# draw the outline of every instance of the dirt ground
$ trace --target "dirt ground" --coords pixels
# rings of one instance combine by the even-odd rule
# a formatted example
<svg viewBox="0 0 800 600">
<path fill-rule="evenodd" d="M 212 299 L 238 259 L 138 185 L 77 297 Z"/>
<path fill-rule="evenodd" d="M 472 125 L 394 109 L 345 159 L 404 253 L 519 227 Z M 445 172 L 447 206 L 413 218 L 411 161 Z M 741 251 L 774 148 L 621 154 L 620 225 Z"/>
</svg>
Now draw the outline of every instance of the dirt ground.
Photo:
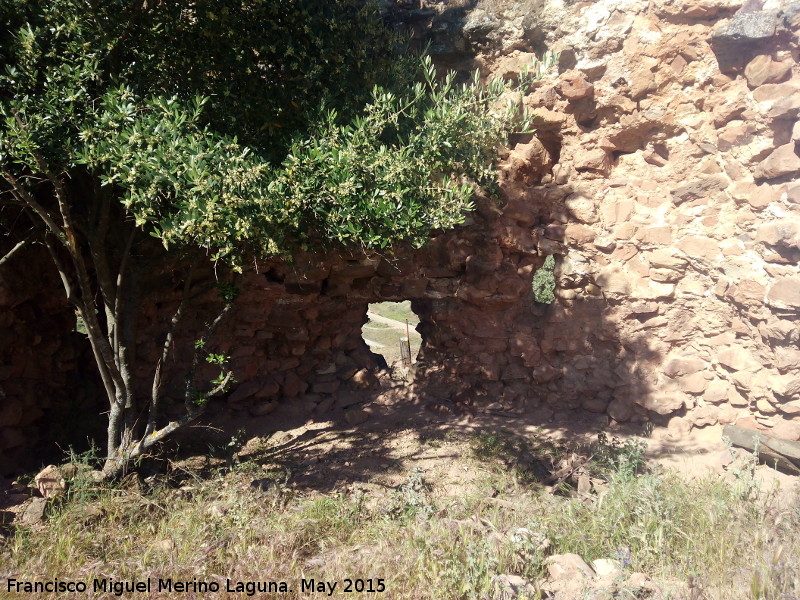
<svg viewBox="0 0 800 600">
<path fill-rule="evenodd" d="M 686 433 L 671 431 L 665 427 L 610 423 L 607 416 L 581 411 L 568 411 L 543 422 L 540 411 L 495 412 L 491 406 L 477 409 L 475 415 L 458 413 L 457 407 L 414 396 L 413 387 L 384 380 L 384 390 L 358 392 L 338 401 L 330 411 L 320 415 L 305 415 L 288 403 L 262 423 L 246 417 L 228 416 L 219 426 L 221 439 L 245 428 L 247 441 L 240 454 L 242 461 L 251 458 L 261 461 L 267 456 L 284 467 L 297 488 L 325 492 L 363 485 L 393 488 L 406 478 L 410 468 L 418 468 L 446 495 L 455 495 L 476 476 L 453 455 L 453 445 L 439 443 L 485 432 L 499 431 L 512 436 L 536 436 L 571 446 L 587 446 L 596 440 L 600 430 L 622 440 L 640 436 L 647 444 L 646 458 L 650 464 L 673 470 L 690 479 L 707 475 L 726 476 L 735 458 L 723 440 L 721 425 L 709 426 Z M 788 493 L 800 485 L 800 478 L 761 464 L 757 469 L 757 476 L 768 487 L 775 486 Z"/>
<path fill-rule="evenodd" d="M 646 457 L 651 464 L 674 470 L 688 479 L 707 475 L 728 476 L 733 458 L 722 439 L 722 426 L 710 426 L 680 434 L 663 427 L 645 427 L 641 424 L 610 424 L 607 416 L 577 411 L 567 411 L 543 422 L 540 411 L 494 412 L 491 407 L 477 408 L 475 414 L 458 414 L 457 407 L 415 396 L 412 387 L 384 376 L 381 390 L 367 390 L 343 394 L 325 413 L 307 402 L 287 402 L 267 417 L 255 418 L 246 413 L 221 412 L 210 418 L 215 425 L 198 423 L 177 437 L 167 455 L 174 464 L 208 455 L 210 448 L 225 448 L 235 437 L 238 445 L 237 461 L 252 460 L 282 470 L 294 489 L 322 494 L 357 488 L 375 492 L 382 488 L 388 492 L 406 480 L 410 469 L 418 468 L 442 495 L 457 496 L 477 475 L 454 452 L 455 445 L 441 442 L 462 439 L 483 432 L 500 432 L 513 436 L 535 436 L 572 446 L 586 446 L 596 440 L 599 430 L 622 440 L 641 436 L 647 443 Z M 757 475 L 767 487 L 776 486 L 787 499 L 800 484 L 800 478 L 761 464 L 757 469 Z M 9 516 L 19 512 L 30 497 L 30 493 L 7 481 L 0 483 L 0 509 Z"/>
</svg>

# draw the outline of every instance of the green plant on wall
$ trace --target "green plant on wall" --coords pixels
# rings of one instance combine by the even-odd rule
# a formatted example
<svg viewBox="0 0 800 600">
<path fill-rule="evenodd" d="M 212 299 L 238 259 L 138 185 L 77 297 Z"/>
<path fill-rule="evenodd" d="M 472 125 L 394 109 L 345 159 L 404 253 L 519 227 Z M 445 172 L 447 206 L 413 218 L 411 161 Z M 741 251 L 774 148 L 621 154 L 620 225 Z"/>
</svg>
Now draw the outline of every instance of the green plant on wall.
<svg viewBox="0 0 800 600">
<path fill-rule="evenodd" d="M 553 255 L 548 255 L 543 264 L 534 274 L 532 282 L 533 300 L 539 303 L 551 304 L 555 299 L 554 293 L 555 287 L 555 276 L 554 272 L 555 266 L 555 260 Z"/>
</svg>

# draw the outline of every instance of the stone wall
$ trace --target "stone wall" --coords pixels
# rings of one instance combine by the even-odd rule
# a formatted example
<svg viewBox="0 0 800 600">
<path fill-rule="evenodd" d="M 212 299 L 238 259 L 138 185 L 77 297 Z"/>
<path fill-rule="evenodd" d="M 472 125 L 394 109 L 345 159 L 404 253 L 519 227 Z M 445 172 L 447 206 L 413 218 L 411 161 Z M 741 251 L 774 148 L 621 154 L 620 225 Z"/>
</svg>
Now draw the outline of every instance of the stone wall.
<svg viewBox="0 0 800 600">
<path fill-rule="evenodd" d="M 458 229 L 436 236 L 422 249 L 401 248 L 389 257 L 376 254 L 298 254 L 292 262 L 276 261 L 261 262 L 236 283 L 240 291 L 234 310 L 216 333 L 213 350 L 229 353 L 238 384 L 225 401 L 228 408 L 264 415 L 274 410 L 281 401 L 323 412 L 343 386 L 374 387 L 376 359 L 362 338 L 362 326 L 367 320 L 368 305 L 373 302 L 409 300 L 420 321 L 418 329 L 423 339 L 417 363 L 417 386 L 443 398 L 453 398 L 468 389 L 483 395 L 511 396 L 506 384 L 514 384 L 518 397 L 523 391 L 519 384 L 540 359 L 531 323 L 531 277 L 544 260 L 538 251 L 536 223 L 540 222 L 540 205 L 511 202 L 504 213 L 489 198 L 477 198 L 477 209 Z M 138 349 L 144 394 L 159 352 L 167 321 L 179 303 L 180 286 L 157 286 L 163 292 L 142 308 L 141 339 Z M 185 358 L 192 353 L 191 345 L 216 310 L 210 296 L 181 325 L 176 355 Z M 168 371 L 172 395 L 179 396 L 186 363 L 177 362 Z"/>
<path fill-rule="evenodd" d="M 424 339 L 412 392 L 467 403 L 482 399 L 506 409 L 537 410 L 544 420 L 557 411 L 584 409 L 621 421 L 655 420 L 679 429 L 736 421 L 770 429 L 777 435 L 800 440 L 800 155 L 799 3 L 730 0 L 603 0 L 589 2 L 474 0 L 464 3 L 427 0 L 421 9 L 385 2 L 390 18 L 430 46 L 440 66 L 512 77 L 545 46 L 561 53 L 558 67 L 532 89 L 523 102 L 538 114 L 536 135 L 514 137 L 500 167 L 500 201 L 482 198 L 464 226 L 438 236 L 423 250 L 401 249 L 391 257 L 374 254 L 297 255 L 294 262 L 264 261 L 244 277 L 234 314 L 223 324 L 214 347 L 229 353 L 239 383 L 224 401 L 227 408 L 262 416 L 288 401 L 309 412 L 325 413 L 348 386 L 374 386 L 375 360 L 360 335 L 369 302 L 411 300 Z M 74 316 L 63 301 L 54 275 L 42 251 L 33 247 L 22 261 L 11 261 L 0 271 L 0 447 L 4 457 L 20 455 L 40 438 L 58 439 L 59 424 L 70 414 L 83 421 L 96 412 L 75 399 L 93 379 L 85 341 L 73 332 Z M 151 292 L 140 308 L 139 378 L 146 398 L 167 322 L 179 301 L 181 282 L 165 271 L 146 283 Z M 218 305 L 207 295 L 181 326 L 176 352 L 167 369 L 169 394 L 177 399 L 193 341 Z M 557 301 L 546 307 L 531 299 L 531 276 L 549 253 L 557 256 Z M 198 281 L 197 290 L 214 278 L 210 270 Z"/>
<path fill-rule="evenodd" d="M 539 233 L 559 256 L 557 302 L 533 330 L 543 356 L 530 388 L 555 407 L 581 405 L 591 410 L 605 409 L 616 421 L 661 419 L 680 429 L 736 420 L 773 428 L 775 434 L 800 439 L 800 270 L 800 159 L 799 155 L 800 69 L 797 64 L 800 3 L 721 0 L 651 1 L 603 0 L 596 2 L 478 2 L 463 22 L 466 29 L 461 35 L 451 28 L 451 47 L 465 46 L 483 71 L 512 77 L 542 44 L 561 52 L 558 74 L 540 83 L 524 100 L 537 113 L 540 139 L 561 139 L 558 164 L 538 181 L 516 176 L 516 190 L 507 185 L 506 194 L 529 203 L 551 203 L 550 223 Z M 532 144 L 517 145 L 511 155 L 529 156 Z"/>
</svg>

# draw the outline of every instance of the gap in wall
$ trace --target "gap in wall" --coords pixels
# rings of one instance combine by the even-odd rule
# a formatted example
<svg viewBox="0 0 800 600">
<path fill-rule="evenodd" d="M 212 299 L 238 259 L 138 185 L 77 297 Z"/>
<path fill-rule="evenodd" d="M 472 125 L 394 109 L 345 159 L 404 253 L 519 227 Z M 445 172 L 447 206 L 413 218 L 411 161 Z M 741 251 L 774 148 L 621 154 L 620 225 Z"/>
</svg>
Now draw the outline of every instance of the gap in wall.
<svg viewBox="0 0 800 600">
<path fill-rule="evenodd" d="M 382 355 L 388 367 L 403 368 L 401 353 L 401 340 L 409 338 L 412 362 L 416 361 L 422 340 L 421 336 L 415 329 L 419 322 L 419 317 L 412 311 L 410 300 L 399 302 L 385 302 L 368 304 L 368 321 L 362 326 L 362 337 L 373 353 Z"/>
</svg>

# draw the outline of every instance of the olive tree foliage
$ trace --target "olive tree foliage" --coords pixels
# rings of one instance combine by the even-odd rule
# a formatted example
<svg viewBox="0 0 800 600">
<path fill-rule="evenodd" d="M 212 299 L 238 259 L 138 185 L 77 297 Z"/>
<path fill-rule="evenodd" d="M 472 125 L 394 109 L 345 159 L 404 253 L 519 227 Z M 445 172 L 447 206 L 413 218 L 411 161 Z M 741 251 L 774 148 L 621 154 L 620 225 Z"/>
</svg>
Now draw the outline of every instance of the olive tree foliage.
<svg viewBox="0 0 800 600">
<path fill-rule="evenodd" d="M 452 75 L 439 79 L 429 59 L 399 53 L 400 41 L 384 28 L 374 8 L 360 0 L 132 0 L 0 0 L 0 225 L 10 251 L 0 261 L 13 260 L 30 241 L 47 247 L 68 299 L 85 325 L 109 404 L 105 474 L 114 475 L 175 430 L 197 418 L 210 397 L 226 390 L 233 380 L 223 355 L 211 353 L 211 334 L 233 305 L 235 287 L 220 286 L 220 309 L 196 335 L 195 354 L 187 364 L 184 417 L 165 423 L 160 411 L 163 394 L 162 367 L 172 357 L 175 332 L 199 288 L 192 275 L 197 256 L 206 255 L 230 273 L 240 272 L 255 257 L 290 256 L 295 249 L 343 246 L 378 250 L 403 241 L 422 245 L 432 230 L 448 228 L 461 222 L 476 186 L 492 186 L 494 150 L 512 127 L 525 126 L 504 82 L 456 84 Z M 137 397 L 142 369 L 136 358 L 137 311 L 143 293 L 138 283 L 143 272 L 156 268 L 182 274 L 183 297 L 163 334 L 161 358 L 148 368 L 148 398 Z M 195 381 L 199 365 L 207 360 L 220 366 L 220 376 L 212 381 Z M 152 236 L 160 240 L 165 250 L 153 253 Z"/>
</svg>

